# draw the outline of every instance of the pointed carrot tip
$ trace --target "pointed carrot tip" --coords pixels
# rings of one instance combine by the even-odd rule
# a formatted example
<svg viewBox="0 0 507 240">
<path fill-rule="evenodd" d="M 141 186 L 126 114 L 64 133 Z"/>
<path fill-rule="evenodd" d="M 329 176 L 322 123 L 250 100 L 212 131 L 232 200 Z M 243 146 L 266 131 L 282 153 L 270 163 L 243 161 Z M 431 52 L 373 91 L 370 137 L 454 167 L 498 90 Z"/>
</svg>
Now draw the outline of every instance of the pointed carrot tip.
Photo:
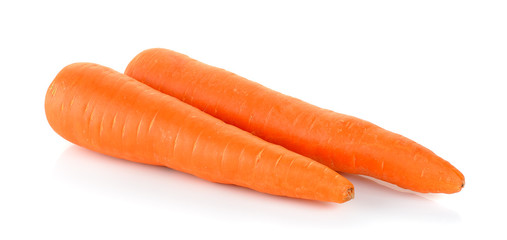
<svg viewBox="0 0 507 240">
<path fill-rule="evenodd" d="M 456 172 L 461 181 L 461 185 L 459 185 L 459 189 L 456 191 L 458 192 L 462 190 L 464 188 L 465 184 L 465 178 L 463 174 L 456 169 Z"/>
<path fill-rule="evenodd" d="M 343 198 L 343 202 L 346 202 L 354 198 L 355 196 L 354 188 L 353 187 L 349 187 L 351 188 L 348 188 L 345 194 L 345 197 Z"/>
<path fill-rule="evenodd" d="M 456 187 L 454 191 L 450 192 L 451 193 L 455 193 L 459 192 L 464 188 L 465 184 L 465 180 L 464 179 L 462 180 L 460 185 L 458 185 L 459 183 L 454 186 Z"/>
<path fill-rule="evenodd" d="M 355 193 L 354 188 L 349 188 L 347 191 L 347 200 L 350 200 L 354 198 L 355 197 Z"/>
</svg>

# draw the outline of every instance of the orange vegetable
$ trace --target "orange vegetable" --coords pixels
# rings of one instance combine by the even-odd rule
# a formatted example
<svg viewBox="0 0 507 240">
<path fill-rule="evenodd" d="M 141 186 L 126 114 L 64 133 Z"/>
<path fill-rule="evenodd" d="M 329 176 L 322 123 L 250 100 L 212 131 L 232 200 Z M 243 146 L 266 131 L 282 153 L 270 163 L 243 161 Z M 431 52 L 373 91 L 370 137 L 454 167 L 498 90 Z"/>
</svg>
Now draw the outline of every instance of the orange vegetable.
<svg viewBox="0 0 507 240">
<path fill-rule="evenodd" d="M 283 146 L 293 151 L 314 159 L 338 171 L 367 175 L 419 192 L 433 192 L 452 193 L 460 191 L 464 185 L 464 176 L 454 167 L 428 149 L 402 136 L 381 128 L 369 122 L 350 116 L 323 109 L 272 90 L 222 69 L 207 65 L 176 52 L 164 49 L 149 49 L 136 56 L 127 67 L 126 74 L 150 86 L 198 108 L 228 123 L 250 132 L 266 140 Z"/>
<path fill-rule="evenodd" d="M 168 95 L 159 92 L 127 76 L 105 67 L 89 63 L 76 63 L 65 67 L 56 77 L 47 91 L 45 105 L 47 119 L 53 129 L 64 138 L 73 143 L 104 154 L 141 163 L 164 166 L 191 174 L 210 181 L 247 187 L 258 191 L 277 195 L 342 203 L 353 198 L 353 186 L 349 181 L 326 166 L 274 144 L 269 143 L 253 135 L 221 121 Z"/>
</svg>

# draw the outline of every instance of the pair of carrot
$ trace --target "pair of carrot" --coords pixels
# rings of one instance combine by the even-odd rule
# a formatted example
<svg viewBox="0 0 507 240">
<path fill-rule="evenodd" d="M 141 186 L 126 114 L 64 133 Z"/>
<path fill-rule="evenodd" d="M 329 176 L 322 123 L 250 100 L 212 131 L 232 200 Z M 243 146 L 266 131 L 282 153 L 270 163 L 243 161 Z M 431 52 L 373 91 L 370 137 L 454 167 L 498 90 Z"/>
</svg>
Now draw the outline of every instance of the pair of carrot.
<svg viewBox="0 0 507 240">
<path fill-rule="evenodd" d="M 352 199 L 354 195 L 353 185 L 335 171 L 340 171 L 367 175 L 393 183 L 401 187 L 420 192 L 433 192 L 452 193 L 460 191 L 464 184 L 464 177 L 456 168 L 429 150 L 402 136 L 388 131 L 366 121 L 320 108 L 274 91 L 227 71 L 201 63 L 184 55 L 165 49 L 150 49 L 141 53 L 132 60 L 123 74 L 99 65 L 88 63 L 78 63 L 67 66 L 58 74 L 48 89 L 45 104 L 47 119 L 54 130 L 67 140 L 86 148 L 112 156 L 142 163 L 165 166 L 215 182 L 233 184 L 276 195 L 341 203 Z"/>
</svg>

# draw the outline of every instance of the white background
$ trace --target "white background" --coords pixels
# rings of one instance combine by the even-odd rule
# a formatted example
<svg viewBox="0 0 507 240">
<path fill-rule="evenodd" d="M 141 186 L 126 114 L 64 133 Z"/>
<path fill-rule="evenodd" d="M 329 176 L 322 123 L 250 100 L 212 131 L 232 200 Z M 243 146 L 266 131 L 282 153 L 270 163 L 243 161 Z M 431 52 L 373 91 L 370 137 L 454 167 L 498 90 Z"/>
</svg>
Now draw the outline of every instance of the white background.
<svg viewBox="0 0 507 240">
<path fill-rule="evenodd" d="M 0 239 L 48 239 L 191 238 L 232 239 L 297 238 L 361 239 L 370 237 L 399 239 L 458 237 L 505 237 L 507 145 L 506 111 L 507 51 L 507 7 L 505 1 L 383 1 L 277 2 L 202 2 L 186 1 L 182 3 L 138 1 L 132 2 L 72 1 L 1 1 L 0 6 L 1 126 L 0 199 Z M 362 118 L 421 143 L 449 161 L 465 174 L 466 185 L 462 192 L 450 195 L 412 193 L 362 177 L 344 174 L 356 186 L 356 199 L 343 204 L 306 201 L 273 196 L 238 187 L 211 183 L 170 169 L 133 163 L 97 154 L 72 145 L 53 132 L 45 119 L 43 105 L 46 89 L 60 69 L 73 62 L 95 62 L 123 72 L 130 59 L 142 50 L 153 47 L 163 47 L 181 52 L 206 63 L 224 68 L 274 89 L 323 107 Z"/>
</svg>

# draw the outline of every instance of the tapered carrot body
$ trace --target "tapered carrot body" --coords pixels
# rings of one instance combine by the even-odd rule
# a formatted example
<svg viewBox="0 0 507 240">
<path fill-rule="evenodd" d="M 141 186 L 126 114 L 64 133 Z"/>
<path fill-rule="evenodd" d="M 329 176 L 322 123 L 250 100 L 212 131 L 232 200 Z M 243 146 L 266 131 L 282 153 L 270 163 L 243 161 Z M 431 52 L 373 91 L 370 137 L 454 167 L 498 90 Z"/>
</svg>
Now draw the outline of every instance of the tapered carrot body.
<svg viewBox="0 0 507 240">
<path fill-rule="evenodd" d="M 126 74 L 162 92 L 173 96 L 210 114 L 228 123 L 250 132 L 266 140 L 283 146 L 293 151 L 314 159 L 338 171 L 367 175 L 419 192 L 452 193 L 460 191 L 464 184 L 464 176 L 452 165 L 428 149 L 402 136 L 386 130 L 371 123 L 357 118 L 317 107 L 292 97 L 287 96 L 225 70 L 204 64 L 179 53 L 165 49 L 149 49 L 139 54 L 131 61 L 126 70 Z"/>
<path fill-rule="evenodd" d="M 353 197 L 353 186 L 348 180 L 326 166 L 274 144 L 269 143 L 249 133 L 227 124 L 175 98 L 159 92 L 123 74 L 99 65 L 88 63 L 76 63 L 65 67 L 56 77 L 48 89 L 45 104 L 46 116 L 52 128 L 64 138 L 76 144 L 98 152 L 120 158 L 147 164 L 160 165 L 188 173 L 213 182 L 237 185 L 272 194 L 299 198 L 338 202 L 345 202 Z"/>
</svg>

